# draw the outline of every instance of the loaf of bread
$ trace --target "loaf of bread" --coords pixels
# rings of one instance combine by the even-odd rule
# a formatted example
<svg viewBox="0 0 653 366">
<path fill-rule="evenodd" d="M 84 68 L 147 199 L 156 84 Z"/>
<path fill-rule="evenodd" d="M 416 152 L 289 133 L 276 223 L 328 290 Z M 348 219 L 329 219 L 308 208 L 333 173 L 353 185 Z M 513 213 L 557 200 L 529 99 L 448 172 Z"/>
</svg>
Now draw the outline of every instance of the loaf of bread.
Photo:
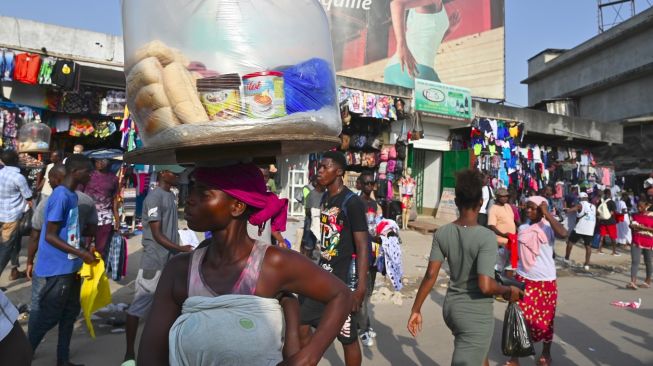
<svg viewBox="0 0 653 366">
<path fill-rule="evenodd" d="M 138 109 L 143 109 L 156 110 L 160 108 L 166 107 L 170 107 L 169 101 L 167 97 L 162 83 L 155 83 L 146 86 L 140 89 L 135 98 L 135 107 Z"/>
<path fill-rule="evenodd" d="M 183 123 L 194 123 L 205 122 L 209 120 L 208 116 L 200 101 L 195 84 L 195 80 L 183 64 L 177 62 L 173 62 L 163 68 L 163 85 L 170 104 L 179 120 Z"/>
<path fill-rule="evenodd" d="M 171 107 L 164 107 L 156 110 L 148 114 L 144 120 L 144 124 L 145 132 L 149 135 L 153 135 L 163 130 L 177 126 L 181 123 L 177 118 Z"/>
<path fill-rule="evenodd" d="M 156 57 L 150 57 L 143 59 L 139 62 L 131 69 L 126 78 L 127 93 L 132 96 L 136 96 L 140 89 L 151 84 L 161 84 L 162 86 L 163 80 L 162 75 L 163 67 Z"/>
</svg>

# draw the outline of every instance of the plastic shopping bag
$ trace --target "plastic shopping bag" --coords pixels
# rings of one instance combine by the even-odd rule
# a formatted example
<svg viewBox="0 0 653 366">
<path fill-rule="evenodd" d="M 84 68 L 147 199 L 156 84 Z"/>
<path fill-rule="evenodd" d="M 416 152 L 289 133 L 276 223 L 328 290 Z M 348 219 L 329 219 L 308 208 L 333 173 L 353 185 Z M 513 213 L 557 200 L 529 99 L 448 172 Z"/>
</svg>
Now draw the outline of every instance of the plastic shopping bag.
<svg viewBox="0 0 653 366">
<path fill-rule="evenodd" d="M 524 316 L 522 311 L 517 303 L 510 303 L 506 310 L 504 320 L 502 338 L 502 351 L 505 356 L 512 357 L 527 357 L 535 354 L 534 347 L 531 337 L 529 328 L 525 321 Z"/>
</svg>

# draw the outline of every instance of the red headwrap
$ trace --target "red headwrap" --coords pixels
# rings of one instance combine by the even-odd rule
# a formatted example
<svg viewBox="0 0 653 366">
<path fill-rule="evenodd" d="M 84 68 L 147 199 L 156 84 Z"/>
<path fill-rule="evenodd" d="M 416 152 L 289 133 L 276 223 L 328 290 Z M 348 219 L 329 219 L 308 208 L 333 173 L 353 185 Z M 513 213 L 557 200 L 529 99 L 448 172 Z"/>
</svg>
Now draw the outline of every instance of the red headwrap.
<svg viewBox="0 0 653 366">
<path fill-rule="evenodd" d="M 271 227 L 273 231 L 278 231 L 282 232 L 286 230 L 287 213 L 288 199 L 280 199 L 276 194 L 267 191 L 266 183 L 260 170 L 255 164 L 240 164 L 216 168 L 196 168 L 194 175 L 196 179 L 212 188 L 219 189 L 234 198 L 258 210 L 257 210 L 250 216 L 249 221 L 251 224 L 259 227 L 267 221 L 271 219 L 272 223 Z"/>
</svg>

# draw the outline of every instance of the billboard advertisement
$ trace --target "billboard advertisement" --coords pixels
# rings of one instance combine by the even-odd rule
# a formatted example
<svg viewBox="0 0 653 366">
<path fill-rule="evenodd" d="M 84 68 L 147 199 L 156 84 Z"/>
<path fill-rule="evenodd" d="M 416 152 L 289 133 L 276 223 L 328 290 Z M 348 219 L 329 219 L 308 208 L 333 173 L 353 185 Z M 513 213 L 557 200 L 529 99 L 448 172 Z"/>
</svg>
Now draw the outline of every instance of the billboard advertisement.
<svg viewBox="0 0 653 366">
<path fill-rule="evenodd" d="M 474 97 L 501 99 L 505 98 L 504 49 L 504 0 L 320 0 L 330 19 L 336 69 L 339 75 L 396 85 L 414 89 L 416 78 L 469 88 Z"/>
<path fill-rule="evenodd" d="M 421 112 L 432 115 L 463 120 L 470 120 L 472 117 L 472 98 L 468 89 L 431 81 L 419 79 L 415 79 L 415 110 Z"/>
</svg>

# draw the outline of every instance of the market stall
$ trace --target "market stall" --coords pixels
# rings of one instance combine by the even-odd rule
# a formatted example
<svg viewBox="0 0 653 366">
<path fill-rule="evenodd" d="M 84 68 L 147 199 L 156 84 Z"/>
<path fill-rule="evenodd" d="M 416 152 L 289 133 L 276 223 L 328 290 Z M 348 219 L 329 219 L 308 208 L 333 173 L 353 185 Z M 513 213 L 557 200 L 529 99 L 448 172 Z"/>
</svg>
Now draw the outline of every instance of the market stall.
<svg viewBox="0 0 653 366">
<path fill-rule="evenodd" d="M 338 90 L 343 124 L 339 150 L 344 153 L 348 164 L 345 180 L 346 185 L 353 190 L 357 190 L 356 181 L 362 172 L 372 173 L 377 183 L 376 198 L 389 216 L 395 219 L 397 215 L 401 214 L 400 203 L 401 198 L 399 182 L 408 178 L 406 169 L 407 143 L 410 136 L 404 99 L 396 97 L 368 92 L 342 87 Z M 393 213 L 388 213 L 389 207 L 394 207 Z"/>
<path fill-rule="evenodd" d="M 491 176 L 491 185 L 495 188 L 503 187 L 513 190 L 519 194 L 526 194 L 529 190 L 539 192 L 546 187 L 551 187 L 554 205 L 561 212 L 564 197 L 570 193 L 573 185 L 589 192 L 597 192 L 607 187 L 613 187 L 617 184 L 613 166 L 596 161 L 589 145 L 584 146 L 577 142 L 573 143 L 562 139 L 550 139 L 543 143 L 544 137 L 527 134 L 527 122 L 496 119 L 477 116 L 471 123 L 471 127 L 454 130 L 450 138 L 452 146 L 458 149 L 469 149 L 472 155 L 471 165 Z"/>
</svg>

